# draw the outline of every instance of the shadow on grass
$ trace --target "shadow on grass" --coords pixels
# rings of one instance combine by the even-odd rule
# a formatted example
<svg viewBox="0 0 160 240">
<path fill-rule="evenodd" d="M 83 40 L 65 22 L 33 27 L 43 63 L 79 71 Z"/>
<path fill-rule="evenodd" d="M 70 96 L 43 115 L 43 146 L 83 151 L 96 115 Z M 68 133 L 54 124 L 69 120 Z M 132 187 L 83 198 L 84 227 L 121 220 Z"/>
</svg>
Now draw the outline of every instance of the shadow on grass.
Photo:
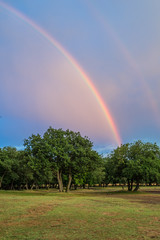
<svg viewBox="0 0 160 240">
<path fill-rule="evenodd" d="M 53 189 L 45 190 L 47 189 L 31 190 L 0 190 L 0 195 L 6 194 L 8 195 L 27 196 L 61 196 L 65 197 L 70 196 L 106 196 L 131 195 L 136 195 L 157 194 L 155 195 L 160 194 L 160 189 L 154 190 L 156 189 L 151 190 L 150 187 L 148 190 L 147 187 L 140 188 L 139 190 L 135 192 L 127 191 L 127 188 L 123 190 L 118 187 L 107 187 L 105 188 L 99 188 L 101 189 L 96 188 L 84 189 L 72 190 L 68 193 L 64 192 L 61 193 L 57 190 L 59 189 Z"/>
</svg>

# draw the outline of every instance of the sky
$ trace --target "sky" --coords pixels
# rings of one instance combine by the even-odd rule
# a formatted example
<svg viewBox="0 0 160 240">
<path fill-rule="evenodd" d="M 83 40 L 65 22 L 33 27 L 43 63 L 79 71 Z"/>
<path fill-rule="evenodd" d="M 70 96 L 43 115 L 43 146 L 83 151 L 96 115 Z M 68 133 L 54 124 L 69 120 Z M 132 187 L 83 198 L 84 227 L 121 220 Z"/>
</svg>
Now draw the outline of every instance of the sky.
<svg viewBox="0 0 160 240">
<path fill-rule="evenodd" d="M 0 147 L 9 146 L 14 146 L 21 150 L 25 138 L 38 133 L 42 134 L 50 127 L 68 129 L 80 132 L 82 136 L 89 136 L 95 147 L 101 154 L 107 152 L 121 144 L 138 140 L 160 143 L 159 139 L 160 127 L 160 66 L 160 0 L 111 0 L 78 0 L 64 0 L 60 1 L 54 0 L 0 0 Z"/>
</svg>

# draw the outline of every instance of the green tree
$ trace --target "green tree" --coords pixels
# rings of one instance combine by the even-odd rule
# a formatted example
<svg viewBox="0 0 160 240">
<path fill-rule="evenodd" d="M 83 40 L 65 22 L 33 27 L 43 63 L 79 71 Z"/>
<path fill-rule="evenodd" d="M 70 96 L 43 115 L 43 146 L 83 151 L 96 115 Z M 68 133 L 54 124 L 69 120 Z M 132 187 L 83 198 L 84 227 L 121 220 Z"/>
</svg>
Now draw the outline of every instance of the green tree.
<svg viewBox="0 0 160 240">
<path fill-rule="evenodd" d="M 42 184 L 46 182 L 51 182 L 53 177 L 52 174 L 51 169 L 51 165 L 49 161 L 48 149 L 46 144 L 43 139 L 38 133 L 37 135 L 33 135 L 24 141 L 25 151 L 25 160 L 27 161 L 27 165 L 30 170 L 32 171 L 33 177 L 33 181 L 32 186 L 34 185 L 37 187 Z"/>
<path fill-rule="evenodd" d="M 10 182 L 11 178 L 13 180 L 17 178 L 18 177 L 15 171 L 13 170 L 17 168 L 16 163 L 17 152 L 16 148 L 10 147 L 5 147 L 2 149 L 0 149 L 0 188 L 2 188 L 2 184 L 5 179 L 5 185 L 7 185 L 7 188 Z"/>
<path fill-rule="evenodd" d="M 69 191 L 73 177 L 82 175 L 89 167 L 93 166 L 93 163 L 97 160 L 98 156 L 92 149 L 93 143 L 87 138 L 89 137 L 82 137 L 80 133 L 79 132 L 75 132 L 68 130 L 65 131 L 61 129 L 53 129 L 51 126 L 44 134 L 44 140 L 48 148 L 48 153 L 52 168 L 53 168 L 55 172 L 55 168 L 57 173 L 57 178 L 59 186 L 59 192 L 63 191 L 63 178 L 67 180 L 66 189 L 66 191 Z"/>
<path fill-rule="evenodd" d="M 62 174 L 65 170 L 65 167 L 69 158 L 67 151 L 68 151 L 67 144 L 68 146 L 65 132 L 61 129 L 53 129 L 51 126 L 44 134 L 43 138 L 45 143 L 46 148 L 48 157 L 52 171 L 55 173 L 56 172 L 58 184 L 59 186 L 59 191 L 62 192 L 63 190 L 63 183 Z"/>
<path fill-rule="evenodd" d="M 34 172 L 33 172 L 31 167 L 30 166 L 30 156 L 26 151 L 22 150 L 20 151 L 18 151 L 17 159 L 18 165 L 17 172 L 18 178 L 15 182 L 15 188 L 22 189 L 20 188 L 25 188 L 27 189 L 33 184 L 34 180 Z"/>
<path fill-rule="evenodd" d="M 132 191 L 133 189 L 133 183 L 136 183 L 136 187 L 135 187 L 134 191 L 137 191 L 140 183 L 155 181 L 155 180 L 159 181 L 160 177 L 160 152 L 159 148 L 156 144 L 148 143 L 144 143 L 140 141 L 136 141 L 136 142 L 130 144 L 126 144 L 122 145 L 113 151 L 109 157 L 110 173 L 117 182 L 125 181 L 125 179 L 126 179 L 128 186 L 128 191 Z"/>
</svg>

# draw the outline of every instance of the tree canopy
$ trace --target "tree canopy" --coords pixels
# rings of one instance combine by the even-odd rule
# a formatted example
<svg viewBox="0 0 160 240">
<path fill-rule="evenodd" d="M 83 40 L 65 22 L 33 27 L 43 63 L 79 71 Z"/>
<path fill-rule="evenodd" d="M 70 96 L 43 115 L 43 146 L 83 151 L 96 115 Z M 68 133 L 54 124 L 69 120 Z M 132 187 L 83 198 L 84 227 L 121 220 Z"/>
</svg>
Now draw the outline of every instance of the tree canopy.
<svg viewBox="0 0 160 240">
<path fill-rule="evenodd" d="M 106 168 L 111 178 L 111 180 L 120 183 L 127 183 L 128 185 L 128 191 L 132 191 L 133 189 L 133 183 L 137 184 L 134 190 L 134 191 L 138 190 L 140 182 L 141 183 L 159 183 L 160 179 L 160 150 L 157 144 L 148 143 L 144 143 L 140 141 L 135 141 L 137 142 L 122 145 L 113 151 L 107 159 Z"/>
<path fill-rule="evenodd" d="M 39 135 L 33 135 L 25 140 L 25 144 L 26 150 L 34 163 L 33 166 L 35 166 L 35 171 L 38 171 L 38 175 L 43 173 L 44 169 L 50 170 L 54 174 L 56 174 L 59 187 L 59 191 L 63 191 L 64 183 L 64 179 L 66 182 L 66 190 L 69 191 L 71 185 L 72 179 L 76 178 L 77 174 L 79 176 L 85 175 L 87 171 L 88 172 L 94 171 L 100 163 L 100 156 L 96 151 L 92 150 L 93 144 L 87 137 L 82 137 L 79 132 L 75 132 L 68 130 L 65 131 L 61 129 L 55 129 L 51 127 L 44 133 L 43 138 Z M 46 173 L 48 174 L 48 170 Z"/>
<path fill-rule="evenodd" d="M 155 143 L 144 143 L 140 140 L 133 143 L 129 143 L 123 144 L 112 151 L 107 157 L 103 157 L 94 150 L 93 149 L 93 144 L 88 137 L 82 137 L 80 133 L 69 130 L 56 129 L 49 127 L 42 137 L 40 134 L 34 135 L 33 133 L 31 136 L 24 140 L 24 150 L 19 151 L 13 147 L 8 147 L 0 148 L 0 189 L 14 189 L 29 188 L 45 186 L 46 187 L 51 185 L 54 187 L 58 186 L 61 193 L 64 189 L 68 192 L 73 184 L 75 189 L 79 186 L 85 187 L 85 185 L 91 186 L 95 184 L 104 184 L 102 185 L 115 184 L 125 185 L 128 187 L 128 191 L 137 191 L 140 184 L 147 184 L 151 185 L 153 183 L 160 184 L 160 147 Z"/>
</svg>

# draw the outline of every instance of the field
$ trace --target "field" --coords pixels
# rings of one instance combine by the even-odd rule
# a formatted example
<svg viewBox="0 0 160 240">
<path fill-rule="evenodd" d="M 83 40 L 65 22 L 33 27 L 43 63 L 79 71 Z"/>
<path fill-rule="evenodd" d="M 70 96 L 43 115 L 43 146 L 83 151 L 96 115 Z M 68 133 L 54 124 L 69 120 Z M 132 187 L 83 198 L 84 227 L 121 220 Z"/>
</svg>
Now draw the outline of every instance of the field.
<svg viewBox="0 0 160 240">
<path fill-rule="evenodd" d="M 50 240 L 91 240 L 116 240 L 125 239 L 130 240 L 134 239 L 138 240 L 147 239 L 160 239 L 160 187 L 151 187 L 141 188 L 139 192 L 135 193 L 129 193 L 125 191 L 121 191 L 121 188 L 117 187 L 116 188 L 108 187 L 109 188 L 71 191 L 70 193 L 60 193 L 55 190 L 21 191 L 0 191 L 0 239 L 5 240 L 9 239 L 22 240 L 26 239 L 33 240 L 39 240 L 43 239 Z"/>
</svg>

